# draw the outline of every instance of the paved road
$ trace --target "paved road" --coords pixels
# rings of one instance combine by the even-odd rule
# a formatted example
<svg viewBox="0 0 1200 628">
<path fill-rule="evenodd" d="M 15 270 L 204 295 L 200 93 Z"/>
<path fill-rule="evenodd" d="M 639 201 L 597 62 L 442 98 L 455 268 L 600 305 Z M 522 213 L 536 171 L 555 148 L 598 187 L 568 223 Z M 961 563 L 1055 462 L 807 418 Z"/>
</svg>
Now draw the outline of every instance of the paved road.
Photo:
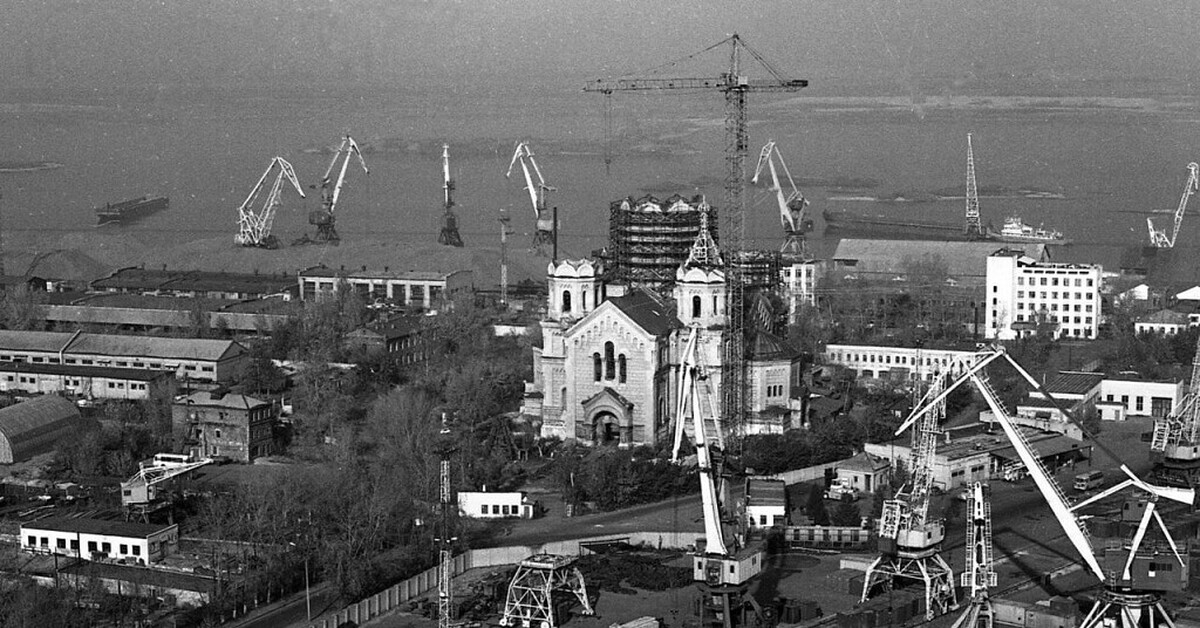
<svg viewBox="0 0 1200 628">
<path fill-rule="evenodd" d="M 293 626 L 307 626 L 307 605 L 305 592 L 301 591 L 290 596 L 282 602 L 258 609 L 244 617 L 223 625 L 224 628 L 283 628 Z M 324 613 L 332 613 L 342 608 L 335 588 L 328 583 L 319 583 L 311 588 L 310 593 L 313 618 L 319 617 Z"/>
</svg>

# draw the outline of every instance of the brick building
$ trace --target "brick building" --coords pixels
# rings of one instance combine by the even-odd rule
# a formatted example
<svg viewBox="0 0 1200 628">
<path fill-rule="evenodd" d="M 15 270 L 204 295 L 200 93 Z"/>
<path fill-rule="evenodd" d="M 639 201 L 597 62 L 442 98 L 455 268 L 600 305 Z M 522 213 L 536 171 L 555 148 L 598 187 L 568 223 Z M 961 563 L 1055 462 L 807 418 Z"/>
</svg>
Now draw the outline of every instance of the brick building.
<svg viewBox="0 0 1200 628">
<path fill-rule="evenodd" d="M 173 424 L 176 434 L 182 435 L 190 454 L 196 458 L 223 456 L 238 462 L 250 463 L 254 458 L 275 454 L 275 431 L 280 409 L 278 404 L 242 395 L 215 391 L 201 391 L 187 396 L 173 404 Z"/>
</svg>

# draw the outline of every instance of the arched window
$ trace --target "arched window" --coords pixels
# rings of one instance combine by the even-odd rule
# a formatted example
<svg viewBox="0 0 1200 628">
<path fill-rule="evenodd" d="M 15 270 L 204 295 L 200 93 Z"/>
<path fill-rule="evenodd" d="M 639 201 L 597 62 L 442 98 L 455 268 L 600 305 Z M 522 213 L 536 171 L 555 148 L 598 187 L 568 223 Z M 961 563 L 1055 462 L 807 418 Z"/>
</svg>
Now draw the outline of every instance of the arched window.
<svg viewBox="0 0 1200 628">
<path fill-rule="evenodd" d="M 702 305 L 701 297 L 697 295 L 698 296 L 693 296 L 692 303 L 692 318 L 699 318 L 701 315 L 701 303 Z"/>
<path fill-rule="evenodd" d="M 714 294 L 712 297 L 713 316 L 717 316 L 720 311 L 718 305 L 718 296 Z"/>
<path fill-rule="evenodd" d="M 627 379 L 626 361 L 626 357 L 623 353 L 618 356 L 618 367 L 619 383 L 625 383 Z"/>
<path fill-rule="evenodd" d="M 615 379 L 615 369 L 614 346 L 612 342 L 605 342 L 604 349 L 605 379 L 610 380 Z"/>
<path fill-rule="evenodd" d="M 571 312 L 572 307 L 571 298 L 571 293 L 567 290 L 562 291 L 562 312 L 567 313 Z"/>
<path fill-rule="evenodd" d="M 600 382 L 602 378 L 602 362 L 601 357 L 599 353 L 593 353 L 594 381 Z"/>
<path fill-rule="evenodd" d="M 586 312 L 588 307 L 587 300 L 587 294 L 588 294 L 586 290 L 581 292 L 581 311 Z"/>
</svg>

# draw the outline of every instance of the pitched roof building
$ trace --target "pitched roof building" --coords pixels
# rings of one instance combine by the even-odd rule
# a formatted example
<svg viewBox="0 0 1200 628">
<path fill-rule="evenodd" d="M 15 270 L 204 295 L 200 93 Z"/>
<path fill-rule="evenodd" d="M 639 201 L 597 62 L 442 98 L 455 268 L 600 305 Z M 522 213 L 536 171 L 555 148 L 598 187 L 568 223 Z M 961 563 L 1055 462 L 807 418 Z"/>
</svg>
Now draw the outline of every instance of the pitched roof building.
<svg viewBox="0 0 1200 628">
<path fill-rule="evenodd" d="M 143 368 L 175 371 L 178 377 L 212 382 L 231 381 L 239 376 L 250 356 L 244 347 L 235 341 L 225 340 L 98 334 L 82 332 L 51 332 L 0 330 L 0 361 L 107 366 L 122 368 Z"/>
</svg>

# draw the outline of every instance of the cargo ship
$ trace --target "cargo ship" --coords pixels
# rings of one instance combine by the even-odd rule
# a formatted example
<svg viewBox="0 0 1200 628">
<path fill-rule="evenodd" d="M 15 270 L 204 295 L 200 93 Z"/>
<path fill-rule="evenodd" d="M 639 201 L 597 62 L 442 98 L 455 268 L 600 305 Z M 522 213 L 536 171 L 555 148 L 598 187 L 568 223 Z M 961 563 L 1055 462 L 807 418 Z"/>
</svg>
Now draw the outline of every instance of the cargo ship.
<svg viewBox="0 0 1200 628">
<path fill-rule="evenodd" d="M 967 234 L 962 224 L 957 224 L 918 219 L 881 213 L 861 213 L 842 210 L 831 210 L 827 208 L 821 213 L 828 233 L 842 233 L 888 239 L 922 239 L 955 241 L 982 240 L 1016 243 L 1041 243 L 1051 245 L 1065 245 L 1070 243 L 1060 231 L 1028 226 L 1019 217 L 1013 216 L 1006 219 L 1004 227 L 998 231 L 990 227 L 986 228 L 984 236 Z"/>
<path fill-rule="evenodd" d="M 114 203 L 108 203 L 94 209 L 98 219 L 97 227 L 109 224 L 121 224 L 135 221 L 153 213 L 167 209 L 169 202 L 168 197 L 153 197 L 143 196 L 138 198 Z"/>
</svg>

